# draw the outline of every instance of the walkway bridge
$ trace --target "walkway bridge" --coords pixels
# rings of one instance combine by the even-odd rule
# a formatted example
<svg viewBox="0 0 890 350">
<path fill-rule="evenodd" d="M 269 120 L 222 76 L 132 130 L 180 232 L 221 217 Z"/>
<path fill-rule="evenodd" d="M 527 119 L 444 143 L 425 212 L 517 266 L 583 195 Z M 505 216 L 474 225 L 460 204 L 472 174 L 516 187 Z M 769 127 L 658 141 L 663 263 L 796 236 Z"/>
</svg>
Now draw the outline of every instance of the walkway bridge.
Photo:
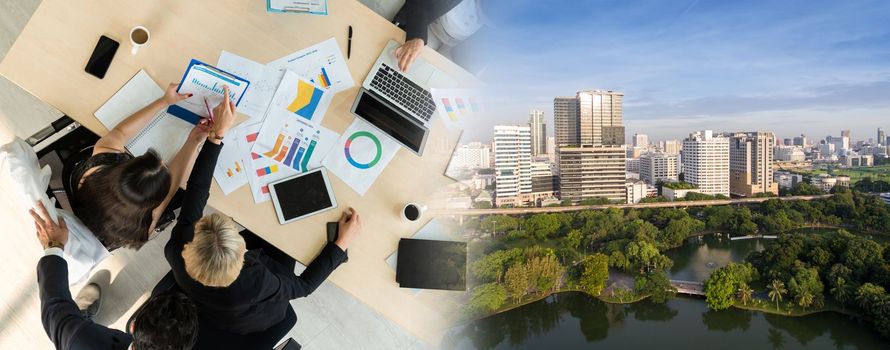
<svg viewBox="0 0 890 350">
<path fill-rule="evenodd" d="M 672 286 L 677 290 L 677 293 L 691 295 L 705 296 L 703 283 L 701 282 L 688 281 L 678 280 L 671 280 L 670 282 Z"/>
</svg>

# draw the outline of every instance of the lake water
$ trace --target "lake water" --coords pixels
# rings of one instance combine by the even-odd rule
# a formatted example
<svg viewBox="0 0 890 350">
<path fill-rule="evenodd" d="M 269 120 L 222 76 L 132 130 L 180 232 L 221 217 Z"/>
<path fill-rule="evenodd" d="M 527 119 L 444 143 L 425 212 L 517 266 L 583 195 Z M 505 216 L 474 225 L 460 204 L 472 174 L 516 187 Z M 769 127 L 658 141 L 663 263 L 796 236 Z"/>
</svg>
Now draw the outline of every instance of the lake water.
<svg viewBox="0 0 890 350">
<path fill-rule="evenodd" d="M 442 344 L 447 349 L 689 349 L 890 349 L 890 341 L 880 337 L 869 325 L 855 318 L 833 313 L 822 313 L 801 317 L 786 317 L 742 310 L 733 308 L 717 312 L 708 310 L 703 298 L 677 297 L 662 305 L 646 301 L 625 305 L 609 304 L 582 293 L 571 292 L 558 294 L 536 302 L 454 328 Z M 670 274 L 672 279 L 702 281 L 714 270 L 729 263 L 743 260 L 749 253 L 763 249 L 770 240 L 758 239 L 730 241 L 726 236 L 710 235 L 689 238 L 683 246 L 665 253 L 675 262 Z"/>
</svg>

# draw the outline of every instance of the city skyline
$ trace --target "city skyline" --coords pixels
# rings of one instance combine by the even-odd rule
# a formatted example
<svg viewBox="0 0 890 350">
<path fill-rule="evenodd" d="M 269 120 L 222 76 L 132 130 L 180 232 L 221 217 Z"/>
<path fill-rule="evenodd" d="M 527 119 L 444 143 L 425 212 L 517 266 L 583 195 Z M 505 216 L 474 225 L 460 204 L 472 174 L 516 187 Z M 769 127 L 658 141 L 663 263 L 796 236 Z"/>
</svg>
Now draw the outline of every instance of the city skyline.
<svg viewBox="0 0 890 350">
<path fill-rule="evenodd" d="M 521 1 L 504 8 L 492 19 L 500 28 L 491 48 L 493 62 L 483 75 L 493 89 L 492 101 L 500 107 L 475 130 L 487 130 L 491 125 L 519 123 L 531 108 L 543 110 L 548 121 L 553 120 L 552 98 L 588 89 L 611 90 L 625 92 L 624 124 L 628 135 L 645 132 L 651 140 L 682 139 L 690 130 L 711 129 L 744 130 L 755 124 L 757 129 L 774 131 L 779 139 L 804 133 L 816 139 L 851 128 L 854 139 L 868 139 L 890 114 L 890 69 L 890 30 L 880 24 L 890 15 L 890 3 L 874 1 L 851 4 L 821 1 L 803 2 L 725 4 L 706 1 L 670 2 L 636 1 L 617 3 L 565 2 L 530 3 Z M 558 7 L 566 16 L 547 18 L 539 14 Z M 487 136 L 478 131 L 468 133 L 467 140 L 486 141 Z"/>
</svg>

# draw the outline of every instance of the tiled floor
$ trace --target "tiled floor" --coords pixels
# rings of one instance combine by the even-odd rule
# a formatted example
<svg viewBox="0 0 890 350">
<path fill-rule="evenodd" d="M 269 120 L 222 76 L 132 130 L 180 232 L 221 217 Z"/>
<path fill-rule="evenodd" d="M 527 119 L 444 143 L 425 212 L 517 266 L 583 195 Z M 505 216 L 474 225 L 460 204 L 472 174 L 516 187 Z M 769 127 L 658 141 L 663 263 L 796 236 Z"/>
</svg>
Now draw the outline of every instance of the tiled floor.
<svg viewBox="0 0 890 350">
<path fill-rule="evenodd" d="M 53 349 L 41 326 L 35 270 L 37 262 L 42 255 L 26 211 L 9 193 L 10 179 L 6 178 L 0 163 L 0 220 L 4 230 L 0 252 L 4 262 L 0 266 L 0 349 Z M 308 349 L 424 349 L 429 347 L 390 321 L 375 312 L 332 283 L 325 282 L 311 296 L 292 302 L 299 319 L 297 326 L 288 334 Z M 109 284 L 104 290 L 102 311 L 95 321 L 120 328 L 129 316 L 146 299 L 148 291 L 170 269 L 162 255 L 162 248 L 169 237 L 169 232 L 165 232 L 137 252 L 121 249 L 98 266 L 94 278 L 105 279 Z M 61 113 L 46 105 L 0 76 L 0 144 L 7 142 L 11 135 L 27 137 L 57 118 Z M 0 0 L 0 58 L 4 55 L 41 0 Z M 404 1 L 400 0 L 360 0 L 383 16 L 391 18 Z M 81 288 L 81 284 L 71 289 L 74 294 Z"/>
</svg>

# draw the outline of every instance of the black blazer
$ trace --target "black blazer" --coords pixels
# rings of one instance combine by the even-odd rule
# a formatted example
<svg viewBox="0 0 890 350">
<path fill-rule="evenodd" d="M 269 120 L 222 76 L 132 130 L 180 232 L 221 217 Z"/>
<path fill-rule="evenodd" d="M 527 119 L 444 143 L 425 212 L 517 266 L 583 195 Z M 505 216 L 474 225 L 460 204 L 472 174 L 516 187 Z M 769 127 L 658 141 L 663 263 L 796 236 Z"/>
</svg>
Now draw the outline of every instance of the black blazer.
<svg viewBox="0 0 890 350">
<path fill-rule="evenodd" d="M 406 0 L 404 4 L 394 18 L 394 22 L 398 23 L 399 27 L 406 31 L 406 41 L 412 39 L 419 38 L 423 40 L 425 44 L 429 44 L 428 37 L 428 27 L 431 22 L 437 19 L 461 3 L 462 0 Z"/>
<path fill-rule="evenodd" d="M 291 300 L 309 295 L 346 259 L 346 253 L 333 243 L 329 243 L 300 276 L 272 260 L 260 250 L 251 250 L 246 253 L 243 267 L 238 278 L 228 288 L 207 287 L 194 280 L 187 274 L 181 252 L 185 244 L 193 239 L 195 222 L 202 217 L 204 208 L 208 198 L 212 175 L 222 145 L 206 142 L 198 156 L 188 181 L 178 221 L 165 248 L 165 255 L 169 263 L 178 286 L 196 303 L 201 322 L 209 322 L 222 330 L 240 334 L 263 331 L 284 320 Z"/>
<path fill-rule="evenodd" d="M 53 255 L 47 255 L 38 261 L 37 272 L 41 303 L 42 323 L 50 339 L 55 345 L 56 349 L 72 350 L 115 349 L 126 350 L 132 342 L 131 336 L 123 332 L 100 325 L 85 319 L 72 298 L 68 286 L 68 268 L 67 263 L 63 258 Z"/>
</svg>

